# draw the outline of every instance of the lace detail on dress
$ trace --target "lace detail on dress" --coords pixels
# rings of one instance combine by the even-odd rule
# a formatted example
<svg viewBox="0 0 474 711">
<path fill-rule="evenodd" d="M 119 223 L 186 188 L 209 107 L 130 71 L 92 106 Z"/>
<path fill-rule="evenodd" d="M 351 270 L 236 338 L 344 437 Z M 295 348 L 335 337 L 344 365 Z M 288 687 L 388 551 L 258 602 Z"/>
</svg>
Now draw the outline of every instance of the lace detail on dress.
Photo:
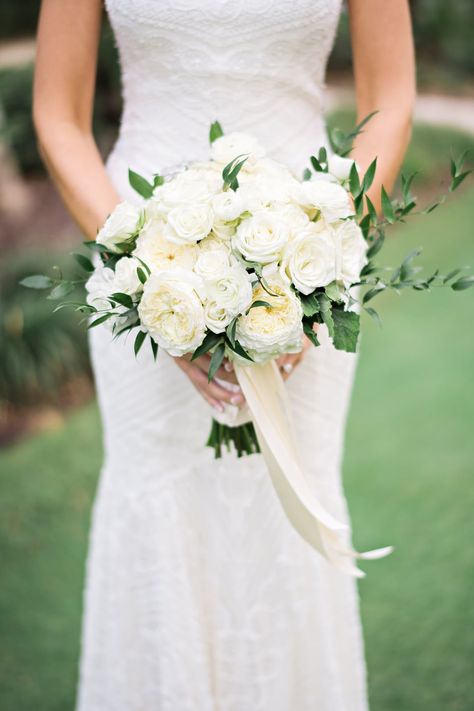
<svg viewBox="0 0 474 711">
<path fill-rule="evenodd" d="M 211 415 L 209 408 L 171 358 L 160 352 L 156 364 L 146 348 L 135 359 L 130 338 L 113 342 L 109 330 L 99 327 L 88 333 L 104 431 L 105 459 L 94 504 L 87 562 L 77 711 L 367 711 L 362 638 L 355 581 L 329 565 L 297 535 L 282 510 L 260 455 L 239 459 L 230 455 L 216 462 L 204 446 Z M 226 130 L 246 130 L 258 136 L 270 154 L 301 172 L 309 156 L 326 138 L 322 109 L 325 63 L 333 41 L 341 0 L 106 0 L 122 64 L 124 109 L 120 135 L 106 166 L 121 195 L 138 200 L 127 184 L 128 166 L 145 173 L 208 156 L 207 134 L 210 122 L 218 117 Z M 311 350 L 288 381 L 299 449 L 309 477 L 323 493 L 323 505 L 342 521 L 348 518 L 340 477 L 344 430 L 356 356 L 334 350 L 323 328 L 320 348 Z"/>
</svg>

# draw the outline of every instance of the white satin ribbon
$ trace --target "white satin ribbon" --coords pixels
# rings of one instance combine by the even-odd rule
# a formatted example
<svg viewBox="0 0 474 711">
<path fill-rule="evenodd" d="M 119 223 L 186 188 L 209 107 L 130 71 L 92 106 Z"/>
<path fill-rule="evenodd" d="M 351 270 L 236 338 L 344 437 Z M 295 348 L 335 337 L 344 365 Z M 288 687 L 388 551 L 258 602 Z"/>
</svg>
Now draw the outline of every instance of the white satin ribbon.
<svg viewBox="0 0 474 711">
<path fill-rule="evenodd" d="M 355 565 L 354 559 L 374 559 L 384 557 L 393 551 L 391 546 L 363 553 L 358 552 L 349 547 L 345 541 L 349 533 L 348 525 L 339 521 L 325 509 L 310 486 L 298 461 L 289 401 L 282 377 L 275 362 L 271 362 L 245 367 L 234 364 L 235 372 L 250 411 L 262 453 L 266 462 L 273 485 L 288 518 L 295 529 L 309 544 L 340 570 L 356 577 L 364 577 L 365 573 Z"/>
</svg>

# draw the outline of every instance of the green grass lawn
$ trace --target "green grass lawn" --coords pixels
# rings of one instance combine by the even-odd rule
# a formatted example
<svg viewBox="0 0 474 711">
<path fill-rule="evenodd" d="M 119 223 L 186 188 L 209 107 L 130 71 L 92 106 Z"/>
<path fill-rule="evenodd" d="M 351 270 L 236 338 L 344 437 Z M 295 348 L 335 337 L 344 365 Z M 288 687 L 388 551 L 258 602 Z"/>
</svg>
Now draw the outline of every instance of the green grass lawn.
<svg viewBox="0 0 474 711">
<path fill-rule="evenodd" d="M 364 325 L 358 373 L 348 428 L 345 478 L 358 548 L 393 543 L 397 551 L 387 559 L 365 565 L 370 575 L 361 583 L 362 609 L 366 636 L 372 711 L 467 711 L 474 708 L 474 610 L 471 593 L 474 583 L 473 524 L 474 422 L 474 293 L 439 290 L 431 294 L 382 295 L 378 307 L 385 324 L 381 331 L 369 319 Z M 0 706 L 3 711 L 71 711 L 73 707 L 79 639 L 83 571 L 90 511 L 101 457 L 98 414 L 93 405 L 72 416 L 61 430 L 34 438 L 0 455 L 0 554 L 2 562 L 2 583 L 0 587 Z M 384 262 L 395 264 L 397 258 L 419 244 L 425 245 L 424 263 L 449 269 L 466 262 L 474 267 L 474 191 L 471 187 L 427 218 L 418 218 L 392 233 L 393 239 L 384 253 Z"/>
</svg>

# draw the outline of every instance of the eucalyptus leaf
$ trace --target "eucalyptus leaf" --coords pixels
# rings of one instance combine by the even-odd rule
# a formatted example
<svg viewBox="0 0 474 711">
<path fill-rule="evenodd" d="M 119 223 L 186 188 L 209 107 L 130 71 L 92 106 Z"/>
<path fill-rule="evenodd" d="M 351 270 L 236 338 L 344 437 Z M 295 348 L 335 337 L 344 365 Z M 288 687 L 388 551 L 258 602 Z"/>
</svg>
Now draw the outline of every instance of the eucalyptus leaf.
<svg viewBox="0 0 474 711">
<path fill-rule="evenodd" d="M 21 280 L 20 283 L 23 286 L 28 288 L 41 290 L 50 288 L 54 285 L 54 281 L 49 277 L 45 275 L 31 275 Z"/>
<path fill-rule="evenodd" d="M 209 330 L 202 342 L 195 350 L 192 355 L 191 361 L 199 357 L 206 353 L 222 340 L 222 334 L 216 334 L 210 331 Z"/>
<path fill-rule="evenodd" d="M 63 298 L 69 295 L 75 288 L 75 284 L 71 282 L 67 281 L 63 281 L 55 286 L 47 297 L 48 299 L 53 300 L 58 300 Z"/>
<path fill-rule="evenodd" d="M 134 343 L 134 350 L 135 356 L 137 356 L 140 350 L 147 335 L 148 334 L 144 331 L 140 330 L 137 334 Z"/>
<path fill-rule="evenodd" d="M 94 271 L 94 267 L 90 259 L 85 256 L 81 254 L 75 253 L 73 253 L 73 257 L 76 261 L 85 271 L 90 272 Z"/>
<path fill-rule="evenodd" d="M 221 341 L 216 347 L 212 354 L 208 374 L 208 380 L 209 382 L 213 379 L 215 374 L 218 370 L 222 364 L 224 358 L 225 350 L 225 344 Z"/>
<path fill-rule="evenodd" d="M 154 360 L 156 361 L 157 356 L 158 352 L 158 345 L 154 339 L 150 336 L 150 343 Z"/>
<path fill-rule="evenodd" d="M 111 312 L 107 312 L 89 324 L 88 327 L 90 329 L 95 327 L 101 324 L 115 315 Z"/>
<path fill-rule="evenodd" d="M 127 308 L 132 309 L 134 305 L 131 296 L 122 292 L 116 292 L 110 295 L 110 299 L 126 307 Z"/>
<path fill-rule="evenodd" d="M 382 209 L 385 217 L 388 222 L 391 223 L 395 222 L 395 216 L 393 206 L 391 201 L 383 185 L 382 184 L 381 191 L 381 199 Z"/>
<path fill-rule="evenodd" d="M 211 144 L 218 138 L 223 136 L 224 134 L 221 124 L 216 120 L 211 124 L 209 132 L 209 141 Z"/>
<path fill-rule="evenodd" d="M 474 275 L 467 276 L 463 277 L 451 284 L 451 288 L 456 291 L 466 290 L 474 285 Z"/>
</svg>

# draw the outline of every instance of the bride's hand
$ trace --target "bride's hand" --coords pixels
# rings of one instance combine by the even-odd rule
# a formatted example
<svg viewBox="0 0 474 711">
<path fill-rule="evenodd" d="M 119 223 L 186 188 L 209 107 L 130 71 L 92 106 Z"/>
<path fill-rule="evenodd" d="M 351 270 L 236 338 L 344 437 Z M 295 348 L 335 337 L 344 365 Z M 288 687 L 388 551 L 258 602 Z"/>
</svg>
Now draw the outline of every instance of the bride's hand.
<svg viewBox="0 0 474 711">
<path fill-rule="evenodd" d="M 221 412 L 224 410 L 224 403 L 228 403 L 241 406 L 244 402 L 244 397 L 239 386 L 234 372 L 225 368 L 228 360 L 224 360 L 223 364 L 217 371 L 211 382 L 208 382 L 208 373 L 210 362 L 210 356 L 206 354 L 191 361 L 191 354 L 180 357 L 173 357 L 179 368 L 188 376 L 194 386 L 202 396 L 212 407 Z"/>
<path fill-rule="evenodd" d="M 303 359 L 308 348 L 314 347 L 310 340 L 304 335 L 303 348 L 300 352 L 292 354 L 286 354 L 276 359 L 277 364 L 280 370 L 283 380 L 286 380 L 290 376 L 294 369 Z"/>
</svg>

